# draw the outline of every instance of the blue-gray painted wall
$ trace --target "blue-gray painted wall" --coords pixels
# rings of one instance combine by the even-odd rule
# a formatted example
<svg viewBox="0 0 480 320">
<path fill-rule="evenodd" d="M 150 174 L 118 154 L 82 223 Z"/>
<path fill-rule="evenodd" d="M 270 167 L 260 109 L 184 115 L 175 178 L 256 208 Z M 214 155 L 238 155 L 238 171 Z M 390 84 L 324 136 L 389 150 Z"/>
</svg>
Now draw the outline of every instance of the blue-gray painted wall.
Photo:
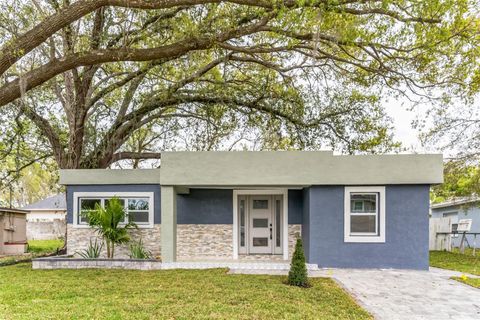
<svg viewBox="0 0 480 320">
<path fill-rule="evenodd" d="M 429 185 L 394 185 L 386 187 L 386 243 L 344 243 L 344 186 L 313 186 L 306 190 L 304 200 L 306 208 L 303 221 L 308 225 L 302 237 L 305 243 L 307 261 L 323 267 L 356 268 L 394 268 L 427 270 L 429 264 L 428 241 L 429 234 L 428 229 Z"/>
<path fill-rule="evenodd" d="M 303 222 L 303 208 L 304 204 L 303 197 L 303 190 L 289 190 L 288 193 L 288 223 L 291 224 L 302 224 Z"/>
<path fill-rule="evenodd" d="M 305 257 L 307 262 L 310 261 L 310 225 L 310 188 L 305 188 L 302 193 L 303 199 L 303 210 L 302 215 L 303 219 L 302 230 L 302 239 Z"/>
<path fill-rule="evenodd" d="M 230 189 L 190 189 L 190 193 L 185 195 L 177 195 L 177 224 L 233 224 L 233 191 Z"/>
<path fill-rule="evenodd" d="M 472 219 L 472 226 L 470 232 L 480 232 L 480 203 L 474 203 L 469 205 L 459 206 L 459 205 L 436 209 L 432 209 L 431 213 L 433 218 L 439 218 L 443 217 L 443 214 L 446 213 L 457 212 L 457 216 L 458 220 L 465 219 Z M 480 248 L 480 235 L 477 235 L 476 239 L 474 239 L 474 235 L 468 235 L 466 236 L 469 246 L 473 247 L 475 243 L 475 248 Z M 452 237 L 452 245 L 455 247 L 459 247 L 461 242 L 461 235 L 457 235 Z"/>
<path fill-rule="evenodd" d="M 189 194 L 177 196 L 177 224 L 233 224 L 233 191 L 230 189 L 191 189 Z M 73 223 L 73 192 L 154 192 L 154 224 L 161 224 L 160 185 L 69 185 L 67 188 L 67 223 Z M 289 190 L 289 223 L 294 224 L 302 224 L 303 200 L 302 190 Z"/>
<path fill-rule="evenodd" d="M 195 189 L 191 188 L 189 194 L 177 195 L 177 224 L 233 224 L 233 191 L 230 189 Z M 289 224 L 301 224 L 303 212 L 303 194 L 302 190 L 289 190 L 288 201 L 289 219 Z"/>
<path fill-rule="evenodd" d="M 386 243 L 344 243 L 344 186 L 314 186 L 301 190 L 289 190 L 289 224 L 302 224 L 302 235 L 307 262 L 318 264 L 323 267 L 364 268 L 395 268 L 428 269 L 428 219 L 429 185 L 394 185 L 386 187 Z M 226 189 L 190 189 L 190 194 L 177 196 L 177 224 L 232 224 L 233 191 Z M 160 185 L 69 185 L 67 189 L 67 223 L 73 223 L 73 192 L 154 192 L 154 223 L 161 223 L 160 204 Z"/>
<path fill-rule="evenodd" d="M 149 184 L 147 185 L 143 184 L 141 185 L 68 185 L 66 188 L 67 210 L 67 223 L 73 223 L 73 193 L 76 192 L 154 192 L 154 224 L 161 224 L 161 207 L 160 186 L 157 184 Z"/>
</svg>

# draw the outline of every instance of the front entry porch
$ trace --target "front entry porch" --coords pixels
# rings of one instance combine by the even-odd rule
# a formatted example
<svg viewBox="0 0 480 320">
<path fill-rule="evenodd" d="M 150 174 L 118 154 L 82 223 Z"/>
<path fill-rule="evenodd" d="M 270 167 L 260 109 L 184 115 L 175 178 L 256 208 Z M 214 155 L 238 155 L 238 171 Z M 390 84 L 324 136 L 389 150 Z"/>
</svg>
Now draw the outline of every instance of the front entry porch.
<svg viewBox="0 0 480 320">
<path fill-rule="evenodd" d="M 288 261 L 295 241 L 301 230 L 301 224 L 289 225 L 288 212 L 289 190 L 284 188 L 272 189 L 246 189 L 224 188 L 216 189 L 203 187 L 189 189 L 185 187 L 180 188 L 175 186 L 161 186 L 161 253 L 162 261 L 167 263 L 206 260 L 221 261 L 276 261 L 280 262 Z M 298 195 L 300 190 L 292 191 Z"/>
</svg>

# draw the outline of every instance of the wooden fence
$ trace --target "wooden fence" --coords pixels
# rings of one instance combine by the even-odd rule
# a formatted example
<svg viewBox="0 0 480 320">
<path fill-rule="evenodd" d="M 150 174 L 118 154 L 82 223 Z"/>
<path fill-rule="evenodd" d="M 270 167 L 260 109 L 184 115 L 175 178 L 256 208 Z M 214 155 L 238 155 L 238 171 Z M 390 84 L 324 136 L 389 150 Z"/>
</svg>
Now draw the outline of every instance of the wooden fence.
<svg viewBox="0 0 480 320">
<path fill-rule="evenodd" d="M 450 218 L 446 217 L 447 218 L 429 218 L 429 250 L 444 250 L 451 251 L 452 247 L 451 236 L 450 232 L 452 232 L 452 224 Z"/>
</svg>

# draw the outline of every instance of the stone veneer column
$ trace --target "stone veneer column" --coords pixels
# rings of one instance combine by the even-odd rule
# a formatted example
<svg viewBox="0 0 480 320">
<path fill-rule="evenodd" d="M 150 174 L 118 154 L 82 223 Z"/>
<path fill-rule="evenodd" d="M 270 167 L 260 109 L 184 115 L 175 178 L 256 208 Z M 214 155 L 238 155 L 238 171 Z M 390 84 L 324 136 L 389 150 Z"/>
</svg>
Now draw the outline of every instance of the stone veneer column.
<svg viewBox="0 0 480 320">
<path fill-rule="evenodd" d="M 172 186 L 161 186 L 161 246 L 162 262 L 176 262 L 177 222 L 176 189 Z"/>
</svg>

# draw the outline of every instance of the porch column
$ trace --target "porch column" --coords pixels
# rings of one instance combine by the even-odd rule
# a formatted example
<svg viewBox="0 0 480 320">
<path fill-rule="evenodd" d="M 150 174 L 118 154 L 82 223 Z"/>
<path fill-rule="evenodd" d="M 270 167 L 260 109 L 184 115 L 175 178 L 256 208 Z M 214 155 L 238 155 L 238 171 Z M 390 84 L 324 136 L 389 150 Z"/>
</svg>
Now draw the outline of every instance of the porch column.
<svg viewBox="0 0 480 320">
<path fill-rule="evenodd" d="M 176 232 L 177 226 L 177 220 L 176 191 L 173 186 L 161 186 L 161 254 L 163 262 L 176 262 L 176 248 L 177 236 Z"/>
</svg>

